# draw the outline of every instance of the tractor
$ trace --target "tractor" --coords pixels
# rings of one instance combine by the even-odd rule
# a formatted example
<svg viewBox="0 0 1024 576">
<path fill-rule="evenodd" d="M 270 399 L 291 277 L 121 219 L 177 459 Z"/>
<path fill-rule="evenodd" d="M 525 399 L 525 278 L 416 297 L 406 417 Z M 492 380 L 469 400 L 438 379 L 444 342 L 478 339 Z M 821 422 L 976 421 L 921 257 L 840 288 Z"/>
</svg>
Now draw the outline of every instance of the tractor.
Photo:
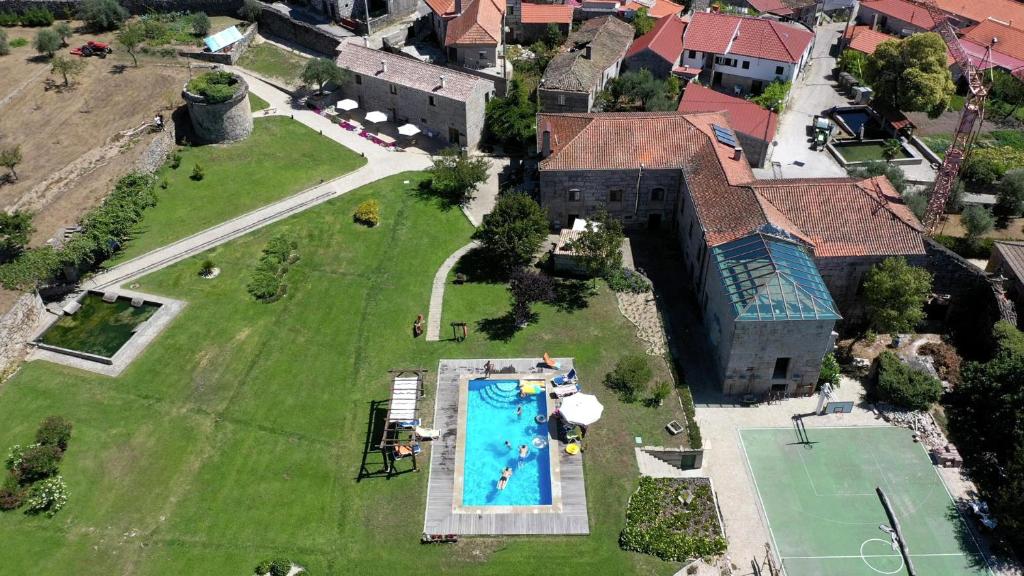
<svg viewBox="0 0 1024 576">
<path fill-rule="evenodd" d="M 90 40 L 85 44 L 80 47 L 71 49 L 69 53 L 83 57 L 96 56 L 100 58 L 105 58 L 107 54 L 113 53 L 109 44 Z"/>
</svg>

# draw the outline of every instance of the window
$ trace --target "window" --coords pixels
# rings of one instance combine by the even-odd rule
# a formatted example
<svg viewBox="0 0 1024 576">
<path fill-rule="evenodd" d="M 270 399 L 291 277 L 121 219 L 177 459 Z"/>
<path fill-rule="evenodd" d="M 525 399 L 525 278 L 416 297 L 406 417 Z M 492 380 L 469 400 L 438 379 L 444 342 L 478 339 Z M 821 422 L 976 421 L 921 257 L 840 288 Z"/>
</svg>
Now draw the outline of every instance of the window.
<svg viewBox="0 0 1024 576">
<path fill-rule="evenodd" d="M 777 380 L 787 378 L 789 370 L 790 358 L 786 357 L 781 357 L 776 359 L 772 378 Z"/>
<path fill-rule="evenodd" d="M 780 75 L 784 74 L 784 67 L 782 66 L 777 66 L 775 69 L 775 73 L 776 75 Z"/>
<path fill-rule="evenodd" d="M 663 201 L 665 192 L 664 188 L 657 187 L 651 190 L 650 197 L 651 201 Z"/>
<path fill-rule="evenodd" d="M 390 94 L 395 95 L 397 95 L 398 91 L 396 85 L 391 84 L 390 86 L 389 84 L 389 90 Z"/>
<path fill-rule="evenodd" d="M 421 124 L 425 125 L 427 124 L 427 120 L 425 118 L 421 118 Z"/>
<path fill-rule="evenodd" d="M 429 95 L 429 105 L 432 106 L 436 106 L 436 103 L 435 98 L 432 94 L 430 97 Z"/>
<path fill-rule="evenodd" d="M 357 74 L 355 76 L 355 82 L 357 85 L 361 85 L 362 83 L 362 79 L 361 75 Z"/>
<path fill-rule="evenodd" d="M 486 52 L 484 51 L 479 51 L 478 55 L 478 59 L 481 60 L 486 60 Z"/>
<path fill-rule="evenodd" d="M 623 198 L 623 190 L 619 189 L 614 190 L 609 190 L 609 202 L 621 202 Z"/>
<path fill-rule="evenodd" d="M 742 69 L 749 69 L 750 65 L 750 62 L 748 61 L 743 61 L 742 64 Z"/>
<path fill-rule="evenodd" d="M 568 192 L 568 201 L 577 202 L 581 200 L 581 191 L 578 189 L 570 189 Z"/>
<path fill-rule="evenodd" d="M 697 52 L 694 50 L 689 50 L 688 57 L 692 59 L 698 58 L 697 57 Z"/>
<path fill-rule="evenodd" d="M 557 102 L 559 106 L 564 106 L 566 102 L 565 101 L 565 97 L 563 94 L 559 94 L 557 98 Z"/>
</svg>

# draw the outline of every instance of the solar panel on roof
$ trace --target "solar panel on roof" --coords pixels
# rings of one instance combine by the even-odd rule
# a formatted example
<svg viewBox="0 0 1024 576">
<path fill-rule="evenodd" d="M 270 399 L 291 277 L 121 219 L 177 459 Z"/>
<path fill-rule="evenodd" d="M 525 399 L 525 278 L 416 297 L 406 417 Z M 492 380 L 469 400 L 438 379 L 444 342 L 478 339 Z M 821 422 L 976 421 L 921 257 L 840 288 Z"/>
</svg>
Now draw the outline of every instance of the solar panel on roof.
<svg viewBox="0 0 1024 576">
<path fill-rule="evenodd" d="M 737 143 L 736 139 L 732 131 L 726 128 L 724 128 L 716 124 L 711 124 L 713 130 L 718 141 L 723 144 L 732 147 L 736 147 Z"/>
</svg>

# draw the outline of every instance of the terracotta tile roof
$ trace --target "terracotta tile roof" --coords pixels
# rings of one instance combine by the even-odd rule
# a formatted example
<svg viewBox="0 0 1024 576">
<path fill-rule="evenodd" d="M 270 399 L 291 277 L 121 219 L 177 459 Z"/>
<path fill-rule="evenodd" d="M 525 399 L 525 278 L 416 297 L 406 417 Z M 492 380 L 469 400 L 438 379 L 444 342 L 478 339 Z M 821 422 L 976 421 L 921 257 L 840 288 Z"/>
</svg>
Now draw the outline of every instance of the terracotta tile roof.
<svg viewBox="0 0 1024 576">
<path fill-rule="evenodd" d="M 336 61 L 339 67 L 361 75 L 380 78 L 392 83 L 460 101 L 467 101 L 474 91 L 482 86 L 489 86 L 493 91 L 493 83 L 482 78 L 448 68 L 422 62 L 412 58 L 365 47 L 355 41 L 350 41 L 342 44 Z M 445 87 L 441 88 L 440 79 L 443 75 L 445 79 Z M 386 71 L 382 71 L 381 61 L 386 62 Z"/>
<path fill-rule="evenodd" d="M 465 6 L 462 13 L 448 22 L 446 31 L 445 46 L 496 46 L 501 42 L 503 21 L 505 10 L 505 2 L 501 0 L 470 0 L 469 4 Z"/>
<path fill-rule="evenodd" d="M 771 20 L 715 13 L 698 13 L 693 15 L 685 33 L 684 42 L 686 49 L 717 54 L 730 54 L 768 59 L 782 62 L 797 63 L 814 38 L 814 34 L 802 28 Z"/>
<path fill-rule="evenodd" d="M 920 255 L 925 253 L 922 237 L 923 227 L 902 200 L 899 194 L 883 176 L 861 180 L 846 178 L 777 180 L 755 181 L 749 188 L 777 209 L 794 223 L 804 235 L 813 241 L 815 257 Z"/>
<path fill-rule="evenodd" d="M 523 2 L 521 5 L 521 14 L 520 19 L 523 24 L 545 24 L 549 23 L 564 24 L 571 24 L 573 19 L 574 7 L 569 5 L 561 4 L 539 4 Z"/>
<path fill-rule="evenodd" d="M 624 56 L 633 39 L 634 29 L 630 24 L 611 16 L 588 19 L 575 31 L 571 33 L 561 52 L 552 59 L 545 70 L 539 88 L 546 89 L 586 92 L 599 86 L 603 80 L 603 72 Z M 585 56 L 588 45 L 591 51 L 590 59 Z"/>
<path fill-rule="evenodd" d="M 777 115 L 747 100 L 724 94 L 697 84 L 692 83 L 686 87 L 678 108 L 679 112 L 690 113 L 723 111 L 727 113 L 730 125 L 738 132 L 744 133 L 766 141 L 771 141 L 776 134 Z"/>
<path fill-rule="evenodd" d="M 426 3 L 431 10 L 440 16 L 454 16 L 455 4 L 454 0 L 425 0 Z"/>
<path fill-rule="evenodd" d="M 632 0 L 627 2 L 620 7 L 620 11 L 625 12 L 635 12 L 642 8 L 646 9 L 648 15 L 654 18 L 660 19 L 667 16 L 680 14 L 685 8 L 685 6 L 666 0 L 645 0 L 643 3 Z"/>
<path fill-rule="evenodd" d="M 897 37 L 881 32 L 875 31 L 867 26 L 856 26 L 852 32 L 848 46 L 848 48 L 870 55 L 874 53 L 880 43 L 888 40 L 895 39 Z"/>
<path fill-rule="evenodd" d="M 769 13 L 782 16 L 792 15 L 796 10 L 815 6 L 815 0 L 747 0 L 748 3 L 759 12 L 764 13 Z"/>
<path fill-rule="evenodd" d="M 904 21 L 924 30 L 930 30 L 935 27 L 935 21 L 930 15 L 924 7 L 904 0 L 861 0 L 861 8 L 868 8 L 893 18 Z"/>
<path fill-rule="evenodd" d="M 650 31 L 634 41 L 626 53 L 626 59 L 644 51 L 649 50 L 671 64 L 677 63 L 683 50 L 683 35 L 686 25 L 683 21 L 673 15 L 658 20 Z"/>
<path fill-rule="evenodd" d="M 989 18 L 994 18 L 1014 26 L 1024 26 L 1024 4 L 1013 0 L 933 0 L 942 10 L 974 22 L 981 22 Z"/>
<path fill-rule="evenodd" d="M 997 52 L 1018 60 L 1024 60 L 1024 29 L 1012 27 L 995 20 L 987 19 L 964 31 L 961 37 L 984 47 L 992 45 L 993 37 L 999 40 L 993 46 L 993 52 Z M 1017 25 L 1024 26 L 1024 19 Z"/>
</svg>

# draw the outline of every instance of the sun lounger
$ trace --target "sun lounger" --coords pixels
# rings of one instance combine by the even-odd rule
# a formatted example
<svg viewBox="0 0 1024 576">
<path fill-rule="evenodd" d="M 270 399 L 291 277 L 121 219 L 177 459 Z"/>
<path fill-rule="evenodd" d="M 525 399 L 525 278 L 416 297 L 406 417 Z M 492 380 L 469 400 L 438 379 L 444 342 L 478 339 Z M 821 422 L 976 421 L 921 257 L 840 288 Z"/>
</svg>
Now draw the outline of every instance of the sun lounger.
<svg viewBox="0 0 1024 576">
<path fill-rule="evenodd" d="M 418 454 L 423 450 L 418 444 L 406 445 L 401 445 L 395 446 L 394 450 L 394 454 L 396 459 L 400 459 L 414 454 Z"/>
<path fill-rule="evenodd" d="M 558 369 L 560 368 L 560 364 L 552 359 L 546 352 L 543 354 L 543 358 L 542 362 L 544 366 L 551 368 Z"/>
<path fill-rule="evenodd" d="M 441 434 L 438 429 L 430 429 L 417 426 L 414 432 L 416 436 L 421 439 L 427 439 L 431 440 L 439 438 Z"/>
<path fill-rule="evenodd" d="M 570 383 L 568 384 L 564 384 L 560 386 L 554 386 L 552 389 L 552 393 L 558 398 L 566 397 L 579 392 L 580 386 L 576 383 Z"/>
<path fill-rule="evenodd" d="M 565 384 L 576 383 L 578 380 L 576 369 L 574 368 L 567 373 L 568 374 L 556 376 L 552 379 L 552 383 L 557 386 L 563 385 Z"/>
<path fill-rule="evenodd" d="M 396 421 L 396 423 L 399 427 L 408 429 L 409 428 L 414 428 L 420 426 L 422 420 L 418 418 L 417 419 L 401 421 Z"/>
</svg>

